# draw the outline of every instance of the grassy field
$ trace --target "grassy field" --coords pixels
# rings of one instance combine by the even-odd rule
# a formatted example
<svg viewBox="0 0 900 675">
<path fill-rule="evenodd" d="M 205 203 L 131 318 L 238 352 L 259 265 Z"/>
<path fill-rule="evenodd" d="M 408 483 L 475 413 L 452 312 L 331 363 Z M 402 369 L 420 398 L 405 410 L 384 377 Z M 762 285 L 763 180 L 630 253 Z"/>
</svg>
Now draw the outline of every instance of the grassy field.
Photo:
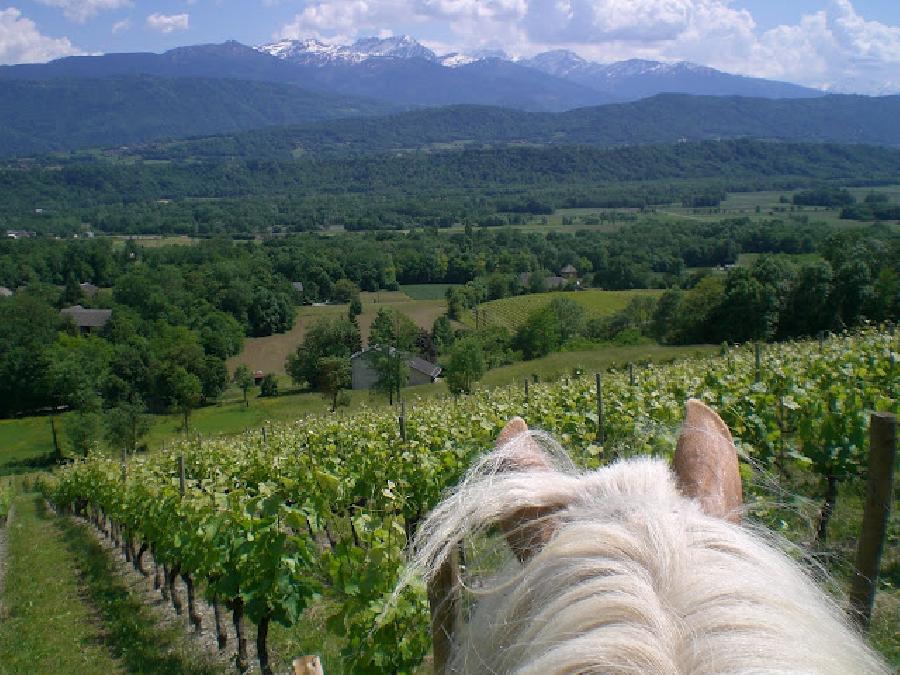
<svg viewBox="0 0 900 675">
<path fill-rule="evenodd" d="M 629 363 L 636 363 L 652 362 L 661 363 L 678 359 L 711 354 L 717 351 L 720 347 L 707 345 L 675 346 L 649 345 L 636 345 L 634 346 L 611 346 L 588 351 L 554 353 L 540 359 L 515 363 L 489 371 L 481 381 L 481 386 L 495 386 L 519 383 L 536 375 L 542 381 L 549 381 L 572 375 L 577 370 L 585 373 L 600 372 L 612 367 L 622 367 Z"/>
<path fill-rule="evenodd" d="M 412 284 L 408 285 L 401 285 L 400 290 L 412 300 L 444 300 L 447 289 L 461 286 L 461 284 Z"/>
<path fill-rule="evenodd" d="M 656 296 L 660 291 L 648 290 L 622 291 L 606 291 L 590 289 L 579 292 L 553 292 L 518 296 L 482 303 L 478 309 L 483 312 L 488 323 L 502 326 L 513 332 L 523 324 L 529 313 L 547 305 L 556 297 L 568 297 L 584 307 L 589 318 L 597 318 L 610 315 L 625 308 L 632 298 L 644 295 Z M 464 317 L 464 323 L 471 326 L 475 325 L 474 315 Z"/>
<path fill-rule="evenodd" d="M 16 499 L 14 517 L 9 528 L 9 560 L 0 618 L 0 672 L 7 673 L 214 673 L 216 669 L 205 663 L 195 650 L 190 649 L 179 627 L 160 628 L 148 608 L 113 571 L 111 559 L 84 526 L 48 512 L 42 498 L 33 493 L 24 493 Z"/>
<path fill-rule="evenodd" d="M 301 343 L 308 327 L 322 317 L 347 315 L 348 305 L 301 306 L 297 312 L 294 327 L 286 333 L 260 338 L 247 338 L 243 353 L 227 361 L 230 372 L 239 364 L 245 364 L 253 371 L 259 370 L 285 375 L 284 365 L 286 357 Z M 414 298 L 402 292 L 361 293 L 363 312 L 358 318 L 364 345 L 367 341 L 370 327 L 380 308 L 387 307 L 397 310 L 407 316 L 420 327 L 430 329 L 435 319 L 447 310 L 442 289 L 439 294 L 435 290 L 430 293 L 440 296 L 436 298 Z M 421 296 L 427 293 L 420 286 L 413 293 Z"/>
<path fill-rule="evenodd" d="M 26 472 L 43 463 L 43 459 L 52 455 L 53 449 L 50 418 L 41 416 L 25 418 L 0 420 L 0 476 Z"/>
</svg>

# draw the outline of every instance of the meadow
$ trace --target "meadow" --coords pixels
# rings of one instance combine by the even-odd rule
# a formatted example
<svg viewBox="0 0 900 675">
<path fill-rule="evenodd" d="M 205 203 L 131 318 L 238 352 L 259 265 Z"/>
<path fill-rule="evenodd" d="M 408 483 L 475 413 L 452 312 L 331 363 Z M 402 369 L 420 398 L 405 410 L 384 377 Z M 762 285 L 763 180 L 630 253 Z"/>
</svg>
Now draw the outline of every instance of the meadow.
<svg viewBox="0 0 900 675">
<path fill-rule="evenodd" d="M 513 332 L 523 324 L 530 313 L 547 305 L 555 298 L 564 297 L 572 299 L 585 309 L 587 318 L 600 318 L 611 315 L 626 308 L 633 298 L 645 296 L 656 297 L 661 292 L 654 290 L 605 291 L 597 289 L 587 289 L 579 292 L 563 291 L 515 296 L 483 303 L 479 307 L 479 311 L 488 324 L 499 325 Z M 475 318 L 473 314 L 464 318 L 463 322 L 470 326 L 475 326 Z"/>
</svg>

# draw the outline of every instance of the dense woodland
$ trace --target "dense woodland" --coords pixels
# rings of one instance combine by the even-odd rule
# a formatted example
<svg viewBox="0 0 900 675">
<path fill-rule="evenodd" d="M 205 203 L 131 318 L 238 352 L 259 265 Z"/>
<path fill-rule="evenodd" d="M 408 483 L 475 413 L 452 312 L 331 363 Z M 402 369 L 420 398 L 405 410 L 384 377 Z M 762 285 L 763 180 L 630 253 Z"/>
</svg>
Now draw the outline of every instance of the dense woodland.
<svg viewBox="0 0 900 675">
<path fill-rule="evenodd" d="M 523 147 L 471 149 L 433 153 L 422 152 L 346 158 L 305 158 L 284 161 L 266 160 L 190 161 L 126 164 L 101 160 L 60 163 L 55 161 L 17 162 L 0 171 L 0 220 L 6 227 L 61 234 L 85 231 L 131 234 L 194 234 L 202 236 L 223 233 L 246 237 L 263 231 L 280 233 L 315 230 L 335 226 L 351 230 L 407 229 L 419 226 L 445 227 L 462 221 L 478 225 L 501 225 L 562 208 L 589 207 L 644 207 L 675 202 L 714 204 L 727 191 L 809 188 L 840 181 L 840 185 L 876 185 L 892 182 L 900 172 L 900 151 L 884 148 L 747 141 L 722 141 L 606 150 L 586 147 Z"/>
<path fill-rule="evenodd" d="M 900 312 L 900 240 L 888 224 L 850 230 L 800 222 L 731 220 L 709 223 L 645 220 L 624 225 L 617 231 L 538 234 L 505 228 L 469 228 L 459 233 L 424 227 L 407 233 L 302 234 L 255 243 L 216 238 L 188 246 L 140 247 L 131 240 L 115 246 L 112 239 L 56 240 L 47 237 L 0 242 L 0 285 L 18 290 L 0 301 L 0 410 L 5 415 L 62 405 L 82 412 L 83 425 L 66 425 L 85 438 L 96 437 L 102 414 L 132 421 L 145 411 L 181 410 L 187 423 L 191 408 L 217 400 L 229 382 L 224 359 L 241 352 L 244 337 L 279 333 L 292 327 L 296 303 L 315 301 L 351 302 L 347 323 L 323 329 L 322 350 L 308 354 L 292 373 L 297 384 L 324 389 L 346 381 L 346 372 L 329 381 L 314 370 L 325 357 L 346 357 L 359 346 L 358 327 L 353 338 L 353 299 L 360 290 L 396 289 L 400 283 L 448 283 L 448 313 L 428 332 L 392 316 L 383 316 L 378 341 L 443 362 L 450 378 L 465 374 L 459 389 L 469 388 L 484 369 L 524 358 L 611 341 L 712 342 L 796 337 L 856 325 L 864 320 L 894 320 Z M 540 279 L 570 264 L 578 269 L 583 285 L 609 289 L 668 288 L 658 301 L 643 297 L 615 317 L 589 321 L 577 304 L 563 297 L 531 315 L 516 335 L 490 325 L 462 335 L 449 323 L 483 302 L 514 294 L 544 291 Z M 58 308 L 75 304 L 113 308 L 113 318 L 100 334 L 82 338 L 59 318 Z M 801 265 L 788 263 L 792 259 L 762 256 L 751 266 L 715 272 L 748 252 L 766 254 L 810 254 Z M 88 282 L 102 288 L 94 297 L 85 297 L 79 284 Z M 395 382 L 402 378 L 390 360 L 382 366 Z M 292 280 L 304 283 L 302 295 L 292 288 Z M 523 287 L 521 274 L 532 273 Z"/>
</svg>

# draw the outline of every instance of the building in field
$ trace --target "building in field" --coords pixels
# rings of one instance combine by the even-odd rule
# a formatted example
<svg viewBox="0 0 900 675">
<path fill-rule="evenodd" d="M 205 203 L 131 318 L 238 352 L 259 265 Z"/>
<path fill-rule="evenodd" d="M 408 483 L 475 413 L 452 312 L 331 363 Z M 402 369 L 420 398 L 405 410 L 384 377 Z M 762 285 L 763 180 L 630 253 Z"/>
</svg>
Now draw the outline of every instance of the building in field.
<svg viewBox="0 0 900 675">
<path fill-rule="evenodd" d="M 87 297 L 92 298 L 100 291 L 99 287 L 89 282 L 79 284 L 82 294 Z"/>
<path fill-rule="evenodd" d="M 559 270 L 559 276 L 565 279 L 574 281 L 578 276 L 576 268 L 570 264 L 565 266 Z"/>
<path fill-rule="evenodd" d="M 10 297 L 14 295 L 13 291 L 6 287 L 0 287 L 0 297 Z"/>
<path fill-rule="evenodd" d="M 80 305 L 76 305 L 60 310 L 60 315 L 64 318 L 68 319 L 81 334 L 85 335 L 100 331 L 110 319 L 112 314 L 112 310 L 106 309 L 86 309 Z"/>
<path fill-rule="evenodd" d="M 351 355 L 351 375 L 352 389 L 372 389 L 379 378 L 372 364 L 372 358 L 378 347 L 368 347 Z M 411 386 L 434 383 L 440 375 L 442 369 L 437 365 L 417 356 L 409 355 L 407 362 L 409 373 L 409 377 L 406 386 Z M 396 350 L 390 347 L 392 355 Z"/>
</svg>

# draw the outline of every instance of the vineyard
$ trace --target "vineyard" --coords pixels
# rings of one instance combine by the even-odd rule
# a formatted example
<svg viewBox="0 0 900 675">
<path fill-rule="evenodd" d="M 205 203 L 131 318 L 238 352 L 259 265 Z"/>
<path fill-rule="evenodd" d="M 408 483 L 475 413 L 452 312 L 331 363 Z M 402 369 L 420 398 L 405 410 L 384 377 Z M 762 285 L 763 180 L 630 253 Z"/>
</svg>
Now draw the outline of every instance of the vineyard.
<svg viewBox="0 0 900 675">
<path fill-rule="evenodd" d="M 181 576 L 187 585 L 188 615 L 200 622 L 193 605 L 201 595 L 239 622 L 244 616 L 256 625 L 258 651 L 263 672 L 269 668 L 265 641 L 271 621 L 293 625 L 308 607 L 326 600 L 331 612 L 327 626 L 344 644 L 343 662 L 325 669 L 359 672 L 413 672 L 430 651 L 429 606 L 424 585 L 410 587 L 395 604 L 387 604 L 405 562 L 405 547 L 418 522 L 437 501 L 444 489 L 456 483 L 473 458 L 488 449 L 505 422 L 515 414 L 555 436 L 581 466 L 595 468 L 618 457 L 642 454 L 669 455 L 673 450 L 685 400 L 696 396 L 715 408 L 733 431 L 743 462 L 748 499 L 758 501 L 757 516 L 774 525 L 758 476 L 802 488 L 813 503 L 826 505 L 815 539 L 823 545 L 827 537 L 827 518 L 841 482 L 863 474 L 866 466 L 868 419 L 873 410 L 898 412 L 897 343 L 888 332 L 870 330 L 817 342 L 733 348 L 716 357 L 605 373 L 576 373 L 560 382 L 482 391 L 455 400 L 407 401 L 400 419 L 392 413 L 368 411 L 346 417 L 312 417 L 232 438 L 188 440 L 157 453 L 123 458 L 96 457 L 67 466 L 42 485 L 55 507 L 85 515 L 118 539 L 141 570 L 151 553 L 162 587 Z M 246 652 L 239 644 L 237 666 L 247 668 Z"/>
<path fill-rule="evenodd" d="M 609 291 L 589 289 L 577 293 L 565 292 L 553 292 L 513 296 L 480 304 L 479 310 L 482 314 L 482 319 L 489 325 L 497 325 L 514 332 L 523 324 L 530 313 L 547 306 L 554 298 L 561 297 L 572 299 L 583 307 L 588 318 L 600 318 L 611 315 L 626 308 L 631 300 L 637 297 L 646 296 L 656 297 L 660 292 L 643 290 L 617 291 Z M 464 323 L 474 326 L 476 322 L 474 316 L 465 316 Z"/>
</svg>

